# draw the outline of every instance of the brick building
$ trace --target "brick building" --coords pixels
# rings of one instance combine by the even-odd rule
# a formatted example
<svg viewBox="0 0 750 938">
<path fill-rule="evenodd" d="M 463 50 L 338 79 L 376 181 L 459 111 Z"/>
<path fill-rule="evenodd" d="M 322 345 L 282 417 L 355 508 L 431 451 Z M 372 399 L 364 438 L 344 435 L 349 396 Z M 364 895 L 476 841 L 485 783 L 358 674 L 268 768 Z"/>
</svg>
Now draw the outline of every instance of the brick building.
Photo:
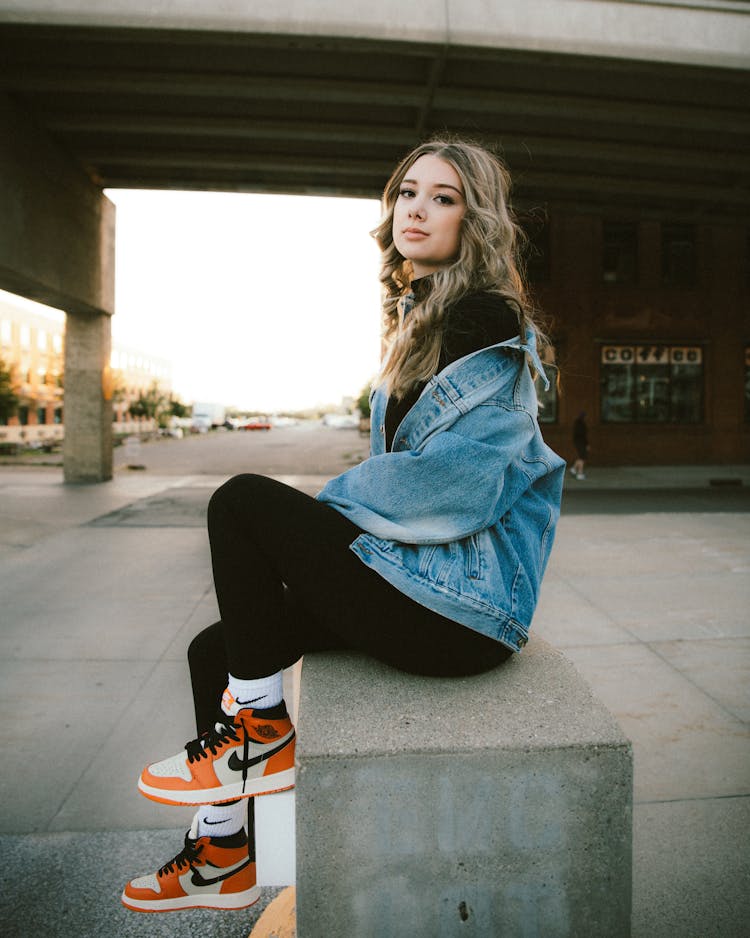
<svg viewBox="0 0 750 938">
<path fill-rule="evenodd" d="M 748 268 L 750 226 L 723 219 L 654 217 L 644 212 L 575 214 L 550 209 L 548 223 L 534 234 L 536 253 L 528 268 L 539 304 L 548 315 L 561 375 L 561 393 L 549 395 L 544 417 L 546 439 L 562 454 L 572 458 L 571 425 L 580 410 L 586 411 L 593 461 L 599 464 L 665 464 L 746 462 L 750 456 L 750 276 Z"/>
<path fill-rule="evenodd" d="M 0 296 L 0 357 L 9 369 L 14 390 L 20 399 L 17 414 L 7 421 L 7 425 L 38 429 L 25 431 L 28 439 L 62 436 L 64 392 L 64 347 L 65 317 L 62 312 L 41 306 L 3 292 Z M 105 377 L 109 384 L 105 392 L 111 395 L 113 422 L 129 421 L 128 410 L 131 403 L 156 382 L 168 394 L 171 390 L 171 364 L 167 361 L 147 354 L 142 351 L 114 343 L 112 351 L 110 369 Z"/>
</svg>

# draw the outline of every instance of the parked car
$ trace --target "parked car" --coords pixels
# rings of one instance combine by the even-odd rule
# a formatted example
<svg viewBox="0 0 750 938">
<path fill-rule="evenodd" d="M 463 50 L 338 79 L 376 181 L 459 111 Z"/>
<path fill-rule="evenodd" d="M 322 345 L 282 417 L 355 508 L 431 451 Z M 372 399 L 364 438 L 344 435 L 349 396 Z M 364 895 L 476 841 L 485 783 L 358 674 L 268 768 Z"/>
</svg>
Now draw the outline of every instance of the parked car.
<svg viewBox="0 0 750 938">
<path fill-rule="evenodd" d="M 332 413 L 324 415 L 322 422 L 323 426 L 336 429 L 351 429 L 359 427 L 359 416 L 351 414 L 338 414 Z"/>
<path fill-rule="evenodd" d="M 269 418 L 265 416 L 254 416 L 256 417 L 251 417 L 241 423 L 238 429 L 247 430 L 271 430 L 272 424 Z"/>
</svg>

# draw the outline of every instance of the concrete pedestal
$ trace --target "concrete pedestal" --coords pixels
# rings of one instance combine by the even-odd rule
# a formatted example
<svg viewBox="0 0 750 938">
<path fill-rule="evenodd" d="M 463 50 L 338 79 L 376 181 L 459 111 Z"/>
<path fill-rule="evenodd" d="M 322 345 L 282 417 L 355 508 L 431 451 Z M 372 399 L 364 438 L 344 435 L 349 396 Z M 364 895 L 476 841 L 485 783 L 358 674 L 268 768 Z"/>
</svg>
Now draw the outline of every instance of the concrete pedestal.
<svg viewBox="0 0 750 938">
<path fill-rule="evenodd" d="M 631 888 L 632 758 L 630 745 L 613 719 L 563 656 L 541 641 L 534 641 L 515 659 L 491 673 L 470 679 L 431 679 L 408 676 L 351 653 L 329 653 L 305 656 L 300 710 L 297 787 L 297 916 L 299 938 L 441 938 L 449 936 L 626 937 L 630 931 Z"/>
</svg>

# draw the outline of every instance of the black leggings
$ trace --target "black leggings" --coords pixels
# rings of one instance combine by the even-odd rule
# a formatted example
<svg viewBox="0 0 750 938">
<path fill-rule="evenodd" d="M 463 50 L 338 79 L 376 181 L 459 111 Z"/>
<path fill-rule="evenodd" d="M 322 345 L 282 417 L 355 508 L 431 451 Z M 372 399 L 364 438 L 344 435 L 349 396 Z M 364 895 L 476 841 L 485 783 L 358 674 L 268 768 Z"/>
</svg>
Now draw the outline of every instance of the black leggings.
<svg viewBox="0 0 750 938">
<path fill-rule="evenodd" d="M 207 511 L 214 580 L 221 620 L 203 631 L 192 642 L 188 652 L 199 733 L 212 725 L 229 670 L 237 678 L 251 679 L 270 675 L 294 663 L 306 652 L 335 649 L 358 650 L 399 669 L 416 674 L 436 676 L 465 676 L 492 669 L 513 653 L 499 642 L 422 607 L 363 564 L 348 547 L 362 531 L 336 510 L 291 487 L 262 476 L 246 474 L 233 477 L 213 494 Z"/>
</svg>

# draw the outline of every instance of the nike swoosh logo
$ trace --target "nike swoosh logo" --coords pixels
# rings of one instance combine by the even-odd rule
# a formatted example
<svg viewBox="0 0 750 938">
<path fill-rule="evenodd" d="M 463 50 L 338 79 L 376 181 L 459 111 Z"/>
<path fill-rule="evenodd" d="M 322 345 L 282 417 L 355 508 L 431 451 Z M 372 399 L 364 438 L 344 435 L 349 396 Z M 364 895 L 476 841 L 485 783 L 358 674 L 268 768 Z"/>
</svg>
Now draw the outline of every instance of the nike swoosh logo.
<svg viewBox="0 0 750 938">
<path fill-rule="evenodd" d="M 213 822 L 204 817 L 203 819 L 203 823 L 207 825 L 214 826 L 226 823 L 224 820 Z"/>
<path fill-rule="evenodd" d="M 258 697 L 248 700 L 240 700 L 239 698 L 235 698 L 235 701 L 237 704 L 244 705 L 250 704 L 264 699 L 267 695 L 265 694 Z"/>
<path fill-rule="evenodd" d="M 190 881 L 197 886 L 207 886 L 212 885 L 227 879 L 246 867 L 250 862 L 249 858 L 235 865 L 216 877 L 205 878 L 198 869 L 193 869 L 193 873 Z"/>
<path fill-rule="evenodd" d="M 228 768 L 234 771 L 241 771 L 255 765 L 259 764 L 263 761 L 267 760 L 284 749 L 295 736 L 295 730 L 292 734 L 280 744 L 266 752 L 245 761 L 238 757 L 236 751 L 231 753 L 227 762 Z"/>
</svg>

